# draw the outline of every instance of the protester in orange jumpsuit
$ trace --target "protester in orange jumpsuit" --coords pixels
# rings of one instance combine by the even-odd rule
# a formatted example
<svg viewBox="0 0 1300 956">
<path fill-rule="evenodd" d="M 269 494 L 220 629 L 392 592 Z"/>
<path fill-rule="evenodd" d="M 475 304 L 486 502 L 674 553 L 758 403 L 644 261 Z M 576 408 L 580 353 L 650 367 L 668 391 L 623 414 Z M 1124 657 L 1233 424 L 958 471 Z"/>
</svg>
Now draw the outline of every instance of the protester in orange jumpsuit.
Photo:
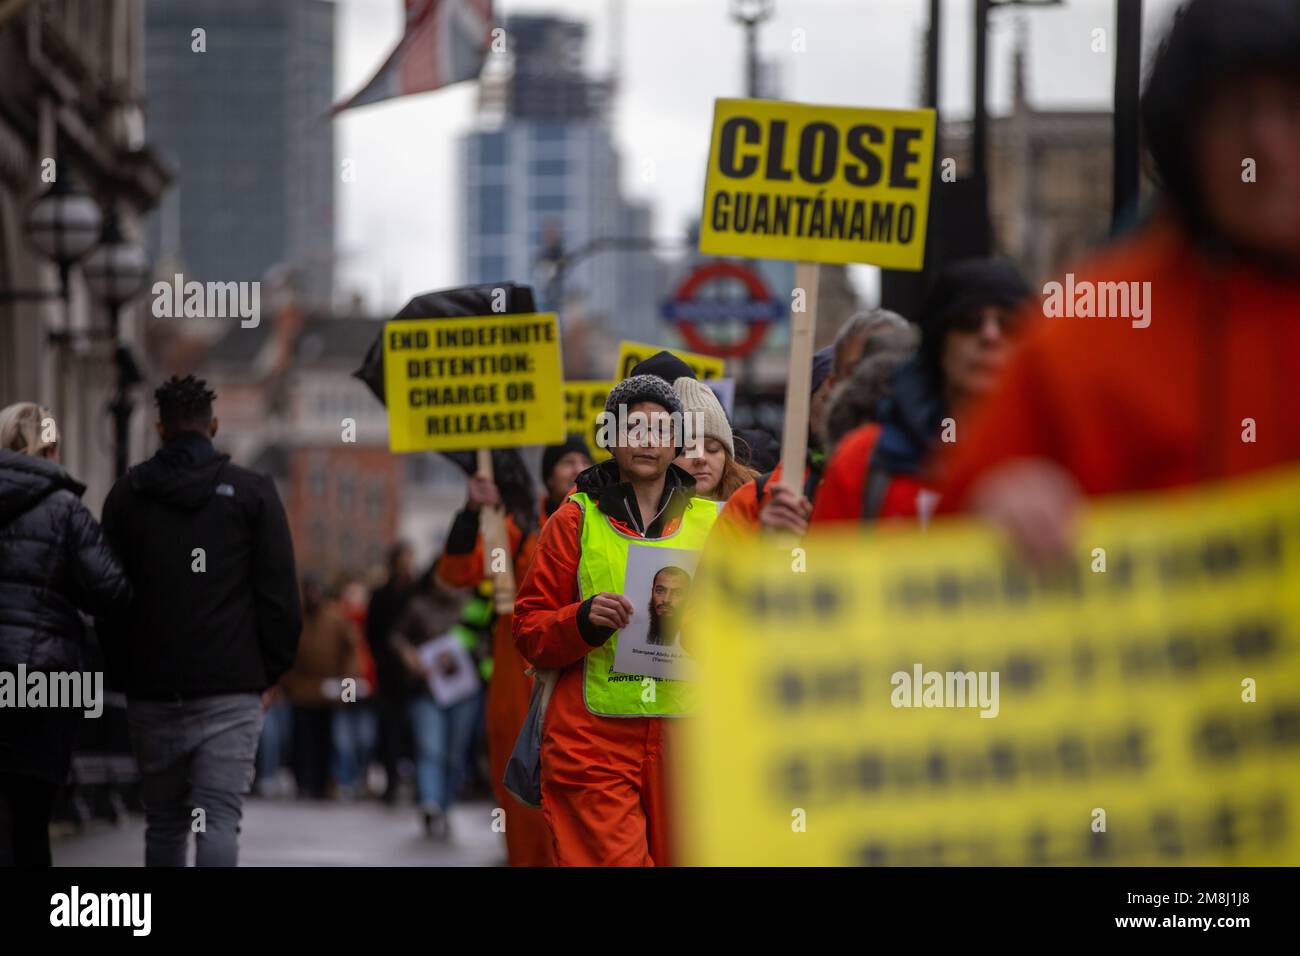
<svg viewBox="0 0 1300 956">
<path fill-rule="evenodd" d="M 513 634 L 521 654 L 538 667 L 559 671 L 540 735 L 542 811 L 552 832 L 557 865 L 663 865 L 670 860 L 663 745 L 671 689 L 650 681 L 658 696 L 643 693 L 648 679 L 630 680 L 614 671 L 608 652 L 616 632 L 628 626 L 636 610 L 615 583 L 583 596 L 584 580 L 622 581 L 629 542 L 673 538 L 669 546 L 698 548 L 717 515 L 715 502 L 693 496 L 694 478 L 673 463 L 683 437 L 666 430 L 640 442 L 621 430 L 612 452 L 614 458 L 580 474 L 574 495 L 557 510 L 543 528 L 534 558 L 518 592 Z M 682 409 L 669 383 L 653 374 L 639 374 L 620 383 L 610 392 L 605 409 L 662 417 Z M 583 541 L 599 544 L 588 553 Z"/>
<path fill-rule="evenodd" d="M 513 645 L 511 615 L 500 615 L 496 621 L 493 648 L 493 670 L 487 693 L 486 724 L 492 784 L 497 803 L 505 811 L 507 854 L 511 866 L 553 866 L 550 834 L 539 811 L 519 803 L 503 787 L 505 768 L 528 710 L 533 681 L 526 673 L 529 666 Z M 479 530 L 479 511 L 484 506 L 496 506 L 501 500 L 496 486 L 483 475 L 470 478 L 467 506 L 456 516 L 437 570 L 447 584 L 457 587 L 476 586 L 484 577 L 483 543 Z M 563 501 L 578 474 L 592 465 L 589 449 L 581 437 L 569 436 L 565 443 L 545 448 L 542 460 L 542 479 L 547 491 L 540 508 L 539 528 Z M 523 535 L 513 518 L 506 518 L 509 551 L 514 556 L 515 580 L 521 582 L 532 559 L 538 539 L 535 529 Z"/>
<path fill-rule="evenodd" d="M 1183 9 L 1154 62 L 1142 103 L 1145 137 L 1166 193 L 1154 221 L 1082 266 L 1061 286 L 1081 291 L 1105 282 L 1129 283 L 1129 315 L 1107 318 L 1063 314 L 1039 321 L 991 397 L 977 412 L 969 437 L 956 445 L 941 510 L 971 509 L 1006 529 L 1027 558 L 1044 564 L 1063 557 L 1070 545 L 1072 518 L 1084 497 L 1163 489 L 1230 478 L 1300 461 L 1300 80 L 1300 5 L 1292 0 L 1194 0 Z M 1061 303 L 1049 283 L 1042 308 L 1051 316 Z M 1257 178 L 1243 173 L 1246 156 L 1258 166 Z"/>
</svg>

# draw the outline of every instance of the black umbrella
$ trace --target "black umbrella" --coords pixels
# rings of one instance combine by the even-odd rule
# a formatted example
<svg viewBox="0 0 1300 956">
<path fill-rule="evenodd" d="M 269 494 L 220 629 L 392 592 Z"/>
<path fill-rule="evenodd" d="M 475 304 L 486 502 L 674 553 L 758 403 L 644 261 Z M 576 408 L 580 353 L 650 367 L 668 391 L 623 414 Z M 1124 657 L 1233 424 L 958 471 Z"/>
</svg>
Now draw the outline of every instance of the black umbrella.
<svg viewBox="0 0 1300 956">
<path fill-rule="evenodd" d="M 393 320 L 457 318 L 503 314 L 523 314 L 536 312 L 531 286 L 508 282 L 459 287 L 416 295 L 394 316 Z M 537 523 L 537 506 L 530 474 L 517 448 L 492 450 L 494 479 L 506 509 L 514 518 L 518 527 L 525 532 Z M 361 367 L 352 374 L 365 384 L 382 404 L 386 402 L 383 361 L 383 329 L 368 350 Z M 468 477 L 478 469 L 475 451 L 439 452 L 460 467 Z"/>
</svg>

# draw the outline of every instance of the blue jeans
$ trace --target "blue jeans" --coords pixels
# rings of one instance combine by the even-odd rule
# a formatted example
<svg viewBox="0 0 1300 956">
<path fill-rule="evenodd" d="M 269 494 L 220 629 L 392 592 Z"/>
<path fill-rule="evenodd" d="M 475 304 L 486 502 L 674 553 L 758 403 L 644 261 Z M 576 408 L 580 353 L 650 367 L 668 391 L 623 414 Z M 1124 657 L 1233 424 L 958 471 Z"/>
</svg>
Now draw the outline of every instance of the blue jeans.
<svg viewBox="0 0 1300 956">
<path fill-rule="evenodd" d="M 377 735 L 377 718 L 368 701 L 343 703 L 335 708 L 332 719 L 333 765 L 334 778 L 339 787 L 351 789 L 359 784 L 364 787 L 366 774 L 375 750 Z"/>
<path fill-rule="evenodd" d="M 288 702 L 280 697 L 266 710 L 256 760 L 257 777 L 259 789 L 265 784 L 273 780 L 277 772 L 286 765 L 286 756 L 290 749 L 292 729 L 292 711 Z"/>
<path fill-rule="evenodd" d="M 481 711 L 480 692 L 447 708 L 440 707 L 427 692 L 411 697 L 408 707 L 415 743 L 417 796 L 420 806 L 426 809 L 436 806 L 446 811 L 457 794 L 466 774 L 470 747 Z"/>
<path fill-rule="evenodd" d="M 243 796 L 250 791 L 263 716 L 259 694 L 251 693 L 221 694 L 179 702 L 128 700 L 127 717 L 141 778 L 141 797 L 146 811 L 145 866 L 185 866 L 190 833 L 195 833 L 197 866 L 233 866 L 237 864 L 239 824 L 242 818 Z"/>
</svg>

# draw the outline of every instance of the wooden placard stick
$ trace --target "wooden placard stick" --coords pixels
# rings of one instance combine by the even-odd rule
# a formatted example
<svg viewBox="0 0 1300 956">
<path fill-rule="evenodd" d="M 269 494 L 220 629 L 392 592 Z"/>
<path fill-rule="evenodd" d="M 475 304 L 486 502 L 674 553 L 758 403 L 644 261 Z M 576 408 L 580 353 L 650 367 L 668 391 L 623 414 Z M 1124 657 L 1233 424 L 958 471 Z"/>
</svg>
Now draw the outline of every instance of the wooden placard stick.
<svg viewBox="0 0 1300 956">
<path fill-rule="evenodd" d="M 493 606 L 499 615 L 513 613 L 516 586 L 503 505 L 480 508 L 480 529 L 483 541 L 484 572 L 493 582 Z M 491 450 L 479 448 L 477 452 L 477 474 L 495 481 Z M 504 555 L 505 560 L 500 563 L 503 570 L 494 570 L 494 554 Z"/>
<path fill-rule="evenodd" d="M 811 379 L 819 277 L 819 263 L 799 261 L 796 266 L 795 287 L 803 293 L 803 311 L 793 311 L 791 317 L 789 359 L 781 456 L 782 466 L 780 484 L 802 495 L 809 423 Z"/>
</svg>

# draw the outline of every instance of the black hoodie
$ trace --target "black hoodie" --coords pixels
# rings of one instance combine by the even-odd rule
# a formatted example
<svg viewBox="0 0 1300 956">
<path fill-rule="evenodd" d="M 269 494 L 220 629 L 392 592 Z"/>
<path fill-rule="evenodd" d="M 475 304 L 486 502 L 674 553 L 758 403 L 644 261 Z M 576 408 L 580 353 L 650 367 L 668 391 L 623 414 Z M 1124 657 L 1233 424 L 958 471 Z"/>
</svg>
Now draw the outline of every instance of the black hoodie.
<svg viewBox="0 0 1300 956">
<path fill-rule="evenodd" d="M 112 676 L 129 697 L 172 700 L 240 692 L 260 692 L 277 681 L 293 661 L 301 628 L 301 609 L 292 546 L 286 518 L 272 479 L 232 464 L 202 434 L 184 432 L 116 482 L 104 504 L 103 525 L 135 589 L 135 598 L 125 618 L 101 628 Z"/>
<path fill-rule="evenodd" d="M 78 612 L 109 615 L 123 611 L 131 597 L 130 585 L 95 521 L 80 499 L 85 487 L 70 477 L 57 463 L 33 456 L 0 449 L 0 669 L 14 669 L 20 662 L 32 670 L 61 671 L 79 670 L 83 665 L 84 629 Z"/>
</svg>

